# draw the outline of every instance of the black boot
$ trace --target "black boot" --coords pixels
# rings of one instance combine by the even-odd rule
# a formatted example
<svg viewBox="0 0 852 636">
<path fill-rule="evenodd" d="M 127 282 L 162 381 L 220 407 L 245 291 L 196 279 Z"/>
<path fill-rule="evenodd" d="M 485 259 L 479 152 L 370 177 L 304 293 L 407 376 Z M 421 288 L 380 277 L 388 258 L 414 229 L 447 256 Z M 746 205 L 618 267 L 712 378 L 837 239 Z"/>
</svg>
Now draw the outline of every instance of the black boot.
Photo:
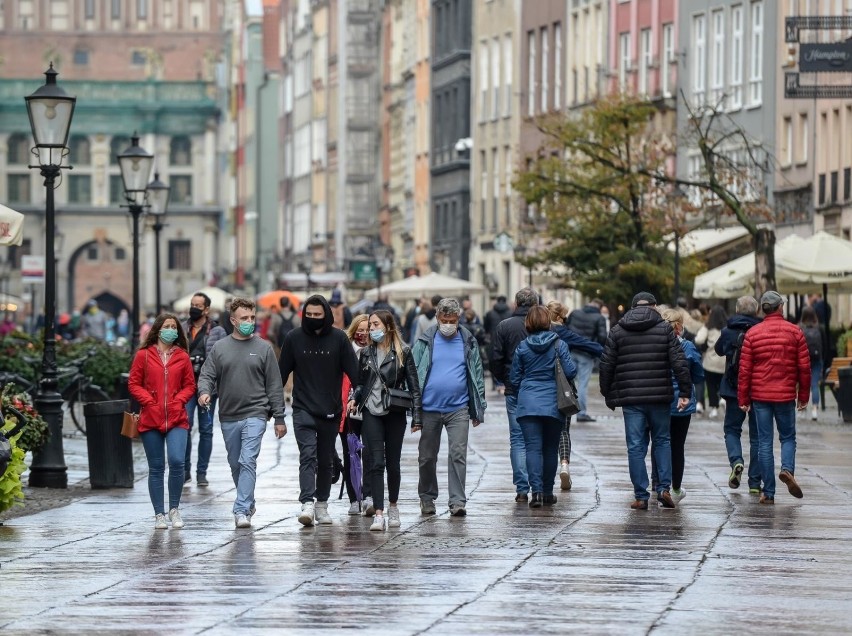
<svg viewBox="0 0 852 636">
<path fill-rule="evenodd" d="M 552 494 L 543 494 L 543 506 L 553 506 L 557 501 L 557 497 Z"/>
<path fill-rule="evenodd" d="M 542 507 L 543 501 L 543 496 L 540 492 L 538 493 L 532 493 L 532 497 L 528 507 L 532 508 L 538 508 Z"/>
</svg>

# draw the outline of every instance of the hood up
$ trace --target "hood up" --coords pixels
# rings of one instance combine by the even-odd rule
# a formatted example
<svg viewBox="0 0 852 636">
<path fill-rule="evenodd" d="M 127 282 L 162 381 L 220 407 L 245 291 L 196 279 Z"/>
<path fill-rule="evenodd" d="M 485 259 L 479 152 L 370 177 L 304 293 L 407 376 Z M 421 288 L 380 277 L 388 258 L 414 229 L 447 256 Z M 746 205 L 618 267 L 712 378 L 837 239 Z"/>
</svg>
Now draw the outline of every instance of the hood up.
<svg viewBox="0 0 852 636">
<path fill-rule="evenodd" d="M 528 336 L 526 341 L 531 350 L 536 353 L 542 353 L 553 347 L 554 343 L 558 338 L 556 333 L 552 331 L 544 331 Z"/>
<path fill-rule="evenodd" d="M 310 296 L 305 302 L 303 307 L 320 304 L 324 309 L 323 329 L 317 334 L 307 328 L 305 324 L 304 307 L 301 314 L 302 321 L 301 328 L 308 334 L 314 336 L 320 336 L 328 334 L 333 327 L 333 323 L 334 319 L 332 313 L 331 306 L 325 297 L 319 294 Z"/>
</svg>

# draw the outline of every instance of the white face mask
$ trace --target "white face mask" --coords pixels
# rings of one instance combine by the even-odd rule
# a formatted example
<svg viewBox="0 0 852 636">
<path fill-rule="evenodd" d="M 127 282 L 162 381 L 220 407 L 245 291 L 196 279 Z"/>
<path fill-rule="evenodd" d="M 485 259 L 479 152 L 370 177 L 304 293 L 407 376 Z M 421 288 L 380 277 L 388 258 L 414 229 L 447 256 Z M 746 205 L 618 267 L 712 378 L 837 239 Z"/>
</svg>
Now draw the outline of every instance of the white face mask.
<svg viewBox="0 0 852 636">
<path fill-rule="evenodd" d="M 441 323 L 439 326 L 440 333 L 446 337 L 451 337 L 455 335 L 458 329 L 458 324 L 454 323 Z"/>
</svg>

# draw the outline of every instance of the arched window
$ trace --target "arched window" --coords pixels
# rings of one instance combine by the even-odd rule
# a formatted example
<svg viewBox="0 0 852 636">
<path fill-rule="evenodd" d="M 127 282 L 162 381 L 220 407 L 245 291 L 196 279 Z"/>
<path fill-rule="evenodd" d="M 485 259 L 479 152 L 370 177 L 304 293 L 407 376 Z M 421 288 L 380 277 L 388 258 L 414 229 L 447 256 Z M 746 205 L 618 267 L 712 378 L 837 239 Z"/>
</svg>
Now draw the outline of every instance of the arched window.
<svg viewBox="0 0 852 636">
<path fill-rule="evenodd" d="M 189 137 L 185 136 L 176 136 L 171 139 L 170 144 L 170 164 L 173 166 L 187 166 L 191 165 L 191 141 Z"/>
<path fill-rule="evenodd" d="M 8 137 L 8 164 L 16 164 L 27 165 L 29 161 L 30 143 L 29 137 L 23 133 L 14 133 Z"/>
<path fill-rule="evenodd" d="M 72 164 L 83 165 L 87 166 L 91 164 L 91 147 L 88 137 L 80 135 L 76 135 L 71 137 L 69 145 L 70 149 L 70 160 Z"/>
<path fill-rule="evenodd" d="M 131 145 L 131 141 L 129 137 L 123 136 L 114 136 L 110 143 L 110 164 L 117 166 L 118 164 L 117 156 L 120 154 Z"/>
</svg>

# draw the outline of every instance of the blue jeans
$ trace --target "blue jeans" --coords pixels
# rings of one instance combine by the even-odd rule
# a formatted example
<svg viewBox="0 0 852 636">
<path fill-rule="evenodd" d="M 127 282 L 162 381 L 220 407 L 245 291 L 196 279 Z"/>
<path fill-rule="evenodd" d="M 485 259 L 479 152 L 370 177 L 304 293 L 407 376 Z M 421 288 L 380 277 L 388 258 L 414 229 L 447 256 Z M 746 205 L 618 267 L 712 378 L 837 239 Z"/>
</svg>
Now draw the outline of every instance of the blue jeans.
<svg viewBox="0 0 852 636">
<path fill-rule="evenodd" d="M 656 469 L 659 481 L 656 487 L 658 495 L 670 489 L 672 473 L 670 435 L 670 404 L 623 406 L 623 412 L 630 478 L 634 488 L 634 495 L 636 500 L 649 500 L 648 490 L 649 480 L 646 462 L 649 439 L 653 441 L 653 450 Z"/>
<path fill-rule="evenodd" d="M 555 418 L 526 416 L 520 423 L 524 437 L 526 450 L 526 467 L 529 478 L 529 485 L 533 493 L 553 494 L 554 483 L 559 460 L 559 445 L 564 422 Z"/>
<path fill-rule="evenodd" d="M 185 461 L 185 475 L 191 475 L 191 452 L 192 448 L 191 433 L 194 423 L 196 410 L 198 411 L 199 431 L 197 466 L 197 473 L 206 474 L 209 464 L 213 442 L 214 414 L 217 398 L 212 396 L 208 409 L 198 408 L 196 394 L 186 403 L 186 409 L 189 422 L 189 438 L 187 443 Z"/>
<path fill-rule="evenodd" d="M 513 475 L 513 484 L 515 485 L 517 494 L 527 494 L 530 489 L 527 468 L 525 437 L 521 427 L 516 419 L 517 395 L 505 395 L 505 401 L 509 423 L 510 457 Z"/>
<path fill-rule="evenodd" d="M 221 422 L 221 428 L 233 479 L 237 491 L 233 509 L 234 515 L 247 514 L 255 504 L 254 489 L 255 491 L 257 459 L 261 448 L 261 442 L 266 426 L 266 419 L 255 417 L 232 422 Z"/>
<path fill-rule="evenodd" d="M 741 410 L 735 397 L 725 397 L 726 402 L 725 417 L 723 425 L 724 436 L 729 462 L 732 469 L 737 462 L 744 464 L 743 451 L 741 442 L 742 426 L 747 414 Z M 761 470 L 758 455 L 758 433 L 754 410 L 748 412 L 748 422 L 750 453 L 750 457 L 748 465 L 748 482 L 749 488 L 760 488 L 761 482 Z"/>
<path fill-rule="evenodd" d="M 571 356 L 577 368 L 577 374 L 575 380 L 577 391 L 580 410 L 577 416 L 583 416 L 587 415 L 587 398 L 588 388 L 595 361 L 593 357 L 578 351 L 572 351 Z"/>
<path fill-rule="evenodd" d="M 774 430 L 773 421 L 777 425 L 781 450 L 781 470 L 785 470 L 795 475 L 796 433 L 795 429 L 796 401 L 777 403 L 753 401 L 752 406 L 757 424 L 759 448 L 758 454 L 763 482 L 763 493 L 770 498 L 774 498 L 775 492 L 775 469 L 773 447 Z"/>
<path fill-rule="evenodd" d="M 811 401 L 814 406 L 820 405 L 819 383 L 822 377 L 823 367 L 823 362 L 821 361 L 815 361 L 811 363 Z"/>
<path fill-rule="evenodd" d="M 168 485 L 169 495 L 169 509 L 175 508 L 179 506 L 184 479 L 184 457 L 188 434 L 187 428 L 173 428 L 164 434 L 157 430 L 148 430 L 140 434 L 148 464 L 148 483 L 149 495 L 156 514 L 165 514 L 164 505 L 164 478 L 166 458 L 166 451 L 168 455 L 169 475 Z"/>
</svg>

